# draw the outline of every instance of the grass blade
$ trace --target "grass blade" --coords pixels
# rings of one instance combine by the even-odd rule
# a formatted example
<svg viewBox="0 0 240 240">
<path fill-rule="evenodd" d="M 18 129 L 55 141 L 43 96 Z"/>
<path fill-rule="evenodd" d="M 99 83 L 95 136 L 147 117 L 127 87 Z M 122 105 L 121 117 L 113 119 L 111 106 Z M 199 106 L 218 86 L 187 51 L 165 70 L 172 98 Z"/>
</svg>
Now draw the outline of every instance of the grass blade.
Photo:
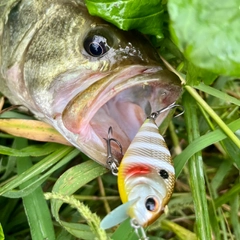
<svg viewBox="0 0 240 240">
<path fill-rule="evenodd" d="M 231 208 L 230 215 L 232 225 L 234 234 L 236 238 L 236 239 L 240 239 L 240 230 L 239 215 L 236 213 L 239 213 L 240 206 L 239 203 L 239 194 L 237 194 L 236 197 L 231 200 L 230 203 Z"/>
<path fill-rule="evenodd" d="M 72 196 L 68 197 L 70 195 L 71 195 L 87 183 L 99 176 L 107 172 L 108 170 L 97 163 L 93 161 L 88 161 L 73 167 L 69 169 L 58 179 L 53 188 L 52 194 L 48 194 L 45 196 L 51 200 L 51 207 L 53 215 L 60 224 L 64 227 L 64 223 L 60 220 L 59 211 L 63 203 L 67 203 L 78 210 L 81 215 L 85 218 L 92 231 L 99 238 L 97 239 L 103 240 L 107 239 L 105 231 L 100 228 L 100 219 L 94 214 L 82 203 L 77 200 Z M 77 230 L 75 226 L 68 225 L 65 229 L 70 232 L 77 236 L 82 233 L 82 229 Z"/>
<path fill-rule="evenodd" d="M 206 93 L 208 93 L 208 94 L 213 96 L 219 99 L 221 99 L 227 102 L 230 102 L 239 106 L 240 106 L 240 100 L 239 100 L 236 98 L 229 95 L 228 94 L 221 91 L 217 89 L 210 86 L 206 85 L 202 83 L 201 83 L 198 85 L 193 87 L 195 88 Z"/>
<path fill-rule="evenodd" d="M 235 143 L 238 148 L 240 148 L 240 141 L 237 136 L 233 133 L 223 121 L 213 110 L 201 97 L 194 88 L 191 87 L 187 85 L 186 84 L 185 88 L 191 95 L 203 108 L 214 120 L 218 125 L 232 141 Z"/>
<path fill-rule="evenodd" d="M 131 226 L 130 221 L 130 219 L 128 218 L 122 223 L 121 224 L 118 228 L 113 234 L 111 237 L 114 240 L 138 240 L 138 238 L 134 230 Z"/>
<path fill-rule="evenodd" d="M 97 163 L 93 161 L 88 161 L 73 167 L 67 170 L 57 181 L 54 186 L 52 192 L 57 193 L 64 195 L 70 195 L 72 194 L 83 186 L 87 183 L 99 176 L 107 172 L 108 170 Z M 52 202 L 51 206 L 53 215 L 58 221 L 59 219 L 58 212 L 62 204 L 60 201 L 52 201 Z"/>
<path fill-rule="evenodd" d="M 225 134 L 219 129 L 217 129 L 202 136 L 194 140 L 183 150 L 181 154 L 180 154 L 174 158 L 174 164 L 176 172 L 176 177 L 178 177 L 182 170 L 184 166 L 187 162 L 190 157 L 199 151 L 209 146 L 226 138 L 227 138 L 226 134 Z M 228 127 L 234 132 L 238 130 L 240 125 L 240 119 L 238 119 L 229 124 Z"/>
<path fill-rule="evenodd" d="M 45 194 L 46 199 L 50 199 L 53 201 L 58 201 L 66 203 L 77 209 L 80 214 L 85 218 L 93 234 L 94 232 L 97 237 L 97 239 L 102 240 L 106 240 L 108 239 L 105 231 L 99 227 L 100 225 L 100 219 L 96 214 L 91 212 L 90 209 L 81 202 L 76 199 L 72 196 L 65 196 L 58 193 L 49 193 Z M 68 224 L 67 225 L 66 231 L 67 230 L 76 236 L 82 235 L 82 229 L 79 227 L 77 230 L 75 224 L 72 225 Z M 59 223 L 61 224 L 61 222 L 59 219 Z M 83 239 L 89 239 L 84 237 Z M 61 226 L 65 226 L 64 224 Z"/>
<path fill-rule="evenodd" d="M 73 148 L 59 145 L 59 149 L 46 157 L 41 161 L 36 164 L 29 169 L 24 172 L 20 175 L 16 177 L 11 181 L 5 184 L 4 186 L 0 187 L 0 195 L 3 195 L 4 193 L 9 191 L 17 187 L 24 182 L 27 181 L 32 178 L 45 171 L 53 165 L 57 163 L 60 159 L 70 152 Z"/>
<path fill-rule="evenodd" d="M 61 159 L 61 161 L 56 164 L 45 173 L 40 176 L 36 179 L 33 179 L 29 185 L 24 188 L 22 188 L 21 190 L 17 190 L 6 192 L 8 193 L 3 194 L 3 196 L 11 198 L 17 198 L 26 196 L 39 186 L 54 172 L 61 167 L 66 164 L 79 154 L 79 150 L 77 149 L 73 149 L 73 150 Z"/>
<path fill-rule="evenodd" d="M 47 143 L 43 145 L 35 145 L 29 146 L 25 148 L 21 149 L 16 149 L 3 146 L 0 146 L 0 154 L 12 156 L 21 157 L 34 156 L 34 157 L 47 155 L 54 151 L 58 150 L 59 148 L 59 144 L 51 143 Z"/>
<path fill-rule="evenodd" d="M 3 228 L 2 230 L 2 225 L 0 223 L 0 240 L 4 240 L 5 239 L 4 237 Z"/>
<path fill-rule="evenodd" d="M 190 179 L 189 179 L 191 190 L 193 197 L 194 205 L 196 216 L 196 222 L 198 235 L 199 239 L 205 240 L 206 239 L 211 239 L 211 230 L 208 212 L 207 202 L 205 190 L 205 183 L 203 167 L 203 163 L 202 159 L 201 152 L 198 152 L 193 155 L 189 161 L 189 171 Z M 189 143 L 200 136 L 199 132 L 198 123 L 198 119 L 196 110 L 197 104 L 194 102 L 189 94 L 185 93 L 183 97 L 183 102 L 185 109 L 185 114 L 186 126 L 188 135 Z"/>
<path fill-rule="evenodd" d="M 197 240 L 197 238 L 196 234 L 175 223 L 167 220 L 163 220 L 161 223 L 161 227 L 166 230 L 168 230 L 174 232 L 177 236 L 179 240 Z"/>
<path fill-rule="evenodd" d="M 240 183 L 235 184 L 229 191 L 228 191 L 216 199 L 215 198 L 215 203 L 216 207 L 220 207 L 223 204 L 230 201 L 230 200 L 234 198 L 234 195 L 235 197 L 237 193 L 238 195 L 240 191 Z"/>
<path fill-rule="evenodd" d="M 36 189 L 26 197 L 23 197 L 23 204 L 30 228 L 32 240 L 47 239 L 55 239 L 55 236 L 52 222 L 51 217 L 48 206 L 43 194 L 41 187 L 39 187 Z M 17 161 L 17 168 L 18 174 L 22 173 L 28 169 L 31 168 L 32 164 L 30 157 L 26 157 L 20 160 L 22 161 Z M 25 139 L 16 138 L 18 148 L 21 148 L 25 145 L 27 145 L 27 140 Z M 20 185 L 20 188 L 26 187 L 30 182 L 31 184 L 32 179 L 27 181 Z"/>
</svg>

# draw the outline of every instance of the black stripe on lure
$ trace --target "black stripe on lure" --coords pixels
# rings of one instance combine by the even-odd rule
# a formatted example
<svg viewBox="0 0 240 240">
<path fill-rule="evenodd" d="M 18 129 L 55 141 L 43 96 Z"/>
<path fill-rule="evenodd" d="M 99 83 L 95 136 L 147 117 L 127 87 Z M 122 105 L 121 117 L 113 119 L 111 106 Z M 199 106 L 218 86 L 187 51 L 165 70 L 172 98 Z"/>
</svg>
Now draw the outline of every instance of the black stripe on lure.
<svg viewBox="0 0 240 240">
<path fill-rule="evenodd" d="M 158 127 L 155 122 L 158 115 L 173 108 L 182 106 L 173 103 L 167 107 L 153 113 L 145 120 L 126 152 L 117 170 L 118 180 L 118 187 L 121 199 L 123 203 L 106 216 L 101 222 L 100 227 L 104 229 L 110 228 L 120 223 L 129 217 L 131 218 L 131 223 L 134 228 L 147 226 L 154 222 L 163 212 L 165 207 L 170 199 L 174 188 L 175 180 L 175 171 L 173 165 L 172 158 L 164 139 L 159 132 Z M 115 140 L 109 136 L 107 141 L 110 145 L 110 141 Z M 114 159 L 110 152 L 108 155 L 108 159 Z M 116 174 L 116 162 L 112 171 Z"/>
</svg>

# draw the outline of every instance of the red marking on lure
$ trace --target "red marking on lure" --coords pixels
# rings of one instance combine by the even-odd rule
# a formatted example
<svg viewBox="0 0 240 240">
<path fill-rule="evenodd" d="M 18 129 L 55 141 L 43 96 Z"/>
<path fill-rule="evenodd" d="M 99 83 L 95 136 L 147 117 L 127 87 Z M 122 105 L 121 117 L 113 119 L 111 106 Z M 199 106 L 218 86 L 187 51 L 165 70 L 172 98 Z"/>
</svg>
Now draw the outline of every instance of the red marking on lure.
<svg viewBox="0 0 240 240">
<path fill-rule="evenodd" d="M 125 172 L 126 176 L 130 177 L 134 175 L 139 175 L 146 174 L 150 173 L 151 169 L 149 166 L 143 165 L 137 165 L 130 168 L 127 168 Z"/>
</svg>

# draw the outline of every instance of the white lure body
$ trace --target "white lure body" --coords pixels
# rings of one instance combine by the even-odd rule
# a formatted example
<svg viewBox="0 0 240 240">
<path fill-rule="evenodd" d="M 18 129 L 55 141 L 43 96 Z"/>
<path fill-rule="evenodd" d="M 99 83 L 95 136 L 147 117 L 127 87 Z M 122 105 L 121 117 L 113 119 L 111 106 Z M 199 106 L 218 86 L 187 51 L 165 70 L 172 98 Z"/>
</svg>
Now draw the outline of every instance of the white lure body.
<svg viewBox="0 0 240 240">
<path fill-rule="evenodd" d="M 101 227 L 105 229 L 113 226 L 121 222 L 128 217 L 129 217 L 142 227 L 146 227 L 157 219 L 162 213 L 172 194 L 175 182 L 175 173 L 170 153 L 163 138 L 159 132 L 158 128 L 153 118 L 147 118 L 134 138 L 126 152 L 120 164 L 118 171 L 118 186 L 121 199 L 123 204 L 118 207 L 105 217 L 101 223 Z"/>
</svg>

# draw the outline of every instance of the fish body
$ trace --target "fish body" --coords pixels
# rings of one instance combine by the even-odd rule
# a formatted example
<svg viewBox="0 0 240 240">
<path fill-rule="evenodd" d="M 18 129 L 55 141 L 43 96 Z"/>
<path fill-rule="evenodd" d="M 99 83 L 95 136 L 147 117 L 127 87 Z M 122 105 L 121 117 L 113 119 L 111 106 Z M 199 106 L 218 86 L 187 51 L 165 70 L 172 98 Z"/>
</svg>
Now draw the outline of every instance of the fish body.
<svg viewBox="0 0 240 240">
<path fill-rule="evenodd" d="M 135 32 L 122 31 L 97 17 L 90 16 L 83 1 L 79 0 L 1 0 L 0 9 L 0 91 L 14 104 L 19 104 L 26 107 L 39 119 L 50 124 L 57 130 L 73 145 L 90 157 L 106 167 L 106 143 L 103 139 L 108 128 L 112 126 L 114 130 L 114 138 L 120 141 L 125 152 L 144 121 L 151 112 L 164 107 L 175 101 L 181 94 L 180 81 L 176 75 L 167 70 L 151 45 L 143 36 Z M 116 147 L 113 152 L 119 161 L 123 158 Z M 167 115 L 167 111 L 157 119 L 157 124 L 161 123 Z"/>
<path fill-rule="evenodd" d="M 173 165 L 172 158 L 164 139 L 160 133 L 154 119 L 152 118 L 148 118 L 143 123 L 123 157 L 118 170 L 118 187 L 121 199 L 123 204 L 113 211 L 102 221 L 101 226 L 103 228 L 109 228 L 129 217 L 134 220 L 142 227 L 146 227 L 156 220 L 162 213 L 172 194 L 175 182 L 175 171 Z"/>
</svg>

